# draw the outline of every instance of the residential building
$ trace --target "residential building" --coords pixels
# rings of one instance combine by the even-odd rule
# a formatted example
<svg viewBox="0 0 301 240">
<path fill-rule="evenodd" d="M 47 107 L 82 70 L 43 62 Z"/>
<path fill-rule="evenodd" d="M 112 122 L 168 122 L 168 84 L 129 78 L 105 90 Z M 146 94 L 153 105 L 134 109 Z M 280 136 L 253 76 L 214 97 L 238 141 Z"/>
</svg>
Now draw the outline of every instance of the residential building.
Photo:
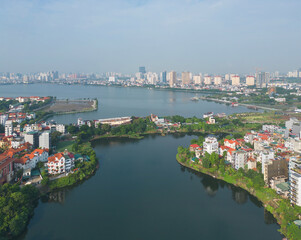
<svg viewBox="0 0 301 240">
<path fill-rule="evenodd" d="M 260 151 L 259 155 L 259 159 L 258 159 L 262 164 L 262 172 L 264 175 L 265 165 L 270 163 L 270 160 L 274 160 L 275 156 L 274 151 L 265 149 L 266 150 Z"/>
<path fill-rule="evenodd" d="M 190 83 L 190 72 L 182 72 L 182 84 L 185 85 L 189 85 Z"/>
<path fill-rule="evenodd" d="M 13 122 L 11 120 L 7 120 L 5 123 L 5 136 L 11 136 L 13 133 Z"/>
<path fill-rule="evenodd" d="M 265 72 L 260 72 L 256 73 L 256 87 L 259 88 L 263 88 L 267 87 L 267 86 L 269 82 L 269 73 Z"/>
<path fill-rule="evenodd" d="M 301 161 L 300 157 L 292 157 L 290 158 L 289 167 L 289 186 L 290 188 L 289 193 L 290 202 L 296 205 L 301 206 Z"/>
<path fill-rule="evenodd" d="M 224 146 L 234 149 L 236 149 L 239 145 L 239 144 L 236 140 L 232 140 L 226 139 L 224 141 Z"/>
<path fill-rule="evenodd" d="M 204 79 L 204 84 L 207 85 L 211 85 L 212 84 L 212 80 L 210 76 L 205 76 Z"/>
<path fill-rule="evenodd" d="M 5 123 L 8 119 L 8 115 L 6 114 L 4 114 L 0 113 L 0 125 L 5 125 Z"/>
<path fill-rule="evenodd" d="M 233 166 L 237 171 L 240 168 L 244 169 L 244 168 L 247 163 L 247 152 L 242 150 L 238 150 L 234 152 L 234 162 Z"/>
<path fill-rule="evenodd" d="M 63 124 L 57 124 L 56 127 L 56 131 L 61 132 L 63 134 L 65 134 L 66 130 L 65 129 L 65 125 Z"/>
<path fill-rule="evenodd" d="M 51 139 L 50 132 L 46 131 L 42 133 L 39 137 L 39 147 L 43 149 L 50 149 L 51 147 Z"/>
<path fill-rule="evenodd" d="M 214 137 L 206 137 L 204 142 L 203 145 L 203 153 L 205 154 L 206 152 L 210 154 L 212 154 L 214 152 L 218 154 L 219 152 L 218 146 L 218 142 L 216 138 Z"/>
<path fill-rule="evenodd" d="M 201 85 L 202 83 L 202 79 L 201 75 L 197 75 L 193 76 L 193 83 L 197 85 Z"/>
<path fill-rule="evenodd" d="M 37 163 L 40 162 L 47 162 L 48 156 L 49 156 L 48 151 L 49 150 L 43 149 L 35 149 L 34 151 L 29 154 L 25 154 L 24 156 L 20 158 L 16 158 L 15 161 L 14 165 L 16 169 L 21 169 L 25 170 L 26 169 L 30 169 L 35 168 Z"/>
<path fill-rule="evenodd" d="M 177 75 L 175 71 L 171 71 L 170 73 L 169 71 L 169 83 L 170 87 L 174 87 L 176 85 L 177 79 Z"/>
<path fill-rule="evenodd" d="M 287 161 L 283 158 L 276 158 L 278 159 L 269 160 L 266 164 L 261 166 L 264 170 L 264 179 L 265 183 L 269 185 L 270 184 L 270 180 L 274 177 L 284 176 L 284 177 L 288 178 L 288 165 Z"/>
<path fill-rule="evenodd" d="M 255 77 L 253 76 L 247 76 L 246 79 L 246 85 L 250 86 L 254 86 L 255 84 Z"/>
<path fill-rule="evenodd" d="M 222 83 L 222 77 L 220 76 L 215 76 L 214 79 L 214 85 L 221 85 Z"/>
<path fill-rule="evenodd" d="M 0 154 L 0 184 L 6 183 L 11 181 L 13 177 L 14 173 L 13 162 L 14 164 L 14 159 L 5 154 Z"/>
<path fill-rule="evenodd" d="M 33 147 L 34 148 L 38 148 L 39 146 L 39 136 L 38 132 L 37 132 L 31 131 L 33 132 L 29 132 L 24 134 L 24 138 L 25 142 L 26 142 L 30 143 Z"/>
<path fill-rule="evenodd" d="M 75 159 L 73 154 L 68 152 L 66 149 L 64 152 L 55 154 L 52 156 L 48 157 L 48 173 L 51 174 L 59 174 L 71 171 L 71 170 L 74 166 L 74 163 Z"/>
<path fill-rule="evenodd" d="M 235 75 L 231 77 L 232 85 L 237 86 L 235 85 L 240 85 L 240 77 L 237 75 Z"/>
</svg>

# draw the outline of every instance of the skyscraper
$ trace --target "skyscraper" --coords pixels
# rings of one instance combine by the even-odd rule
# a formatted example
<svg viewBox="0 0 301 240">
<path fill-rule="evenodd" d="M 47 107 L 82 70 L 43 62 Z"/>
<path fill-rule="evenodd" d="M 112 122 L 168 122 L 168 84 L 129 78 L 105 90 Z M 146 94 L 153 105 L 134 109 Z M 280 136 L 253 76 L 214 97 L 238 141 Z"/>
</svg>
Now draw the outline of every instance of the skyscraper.
<svg viewBox="0 0 301 240">
<path fill-rule="evenodd" d="M 145 66 L 140 66 L 139 68 L 139 72 L 143 74 L 147 73 L 146 72 Z"/>
<path fill-rule="evenodd" d="M 182 84 L 185 85 L 189 85 L 190 83 L 190 72 L 182 72 Z"/>
<path fill-rule="evenodd" d="M 167 75 L 166 71 L 163 71 L 162 74 L 162 78 L 161 79 L 163 83 L 166 83 L 166 79 Z"/>
<path fill-rule="evenodd" d="M 260 72 L 256 73 L 256 87 L 259 88 L 266 88 L 269 82 L 269 73 L 267 72 Z"/>
<path fill-rule="evenodd" d="M 174 87 L 175 83 L 176 85 L 177 75 L 175 71 L 171 71 L 169 74 L 169 83 L 170 87 Z"/>
</svg>

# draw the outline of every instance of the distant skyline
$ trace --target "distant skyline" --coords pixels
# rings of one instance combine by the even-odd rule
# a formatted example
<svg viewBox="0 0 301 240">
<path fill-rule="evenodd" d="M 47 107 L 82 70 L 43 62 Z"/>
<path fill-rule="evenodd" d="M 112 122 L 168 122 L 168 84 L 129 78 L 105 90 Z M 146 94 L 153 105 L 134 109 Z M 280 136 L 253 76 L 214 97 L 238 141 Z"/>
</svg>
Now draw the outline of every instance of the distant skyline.
<svg viewBox="0 0 301 240">
<path fill-rule="evenodd" d="M 297 0 L 173 0 L 113 0 L 109 1 L 85 0 L 0 0 L 0 72 L 40 72 L 52 70 L 57 70 L 61 72 L 113 72 L 130 73 L 137 72 L 139 66 L 145 66 L 147 70 L 157 72 L 174 70 L 178 72 L 185 71 L 209 73 L 253 73 L 258 68 L 264 71 L 272 72 L 277 70 L 281 72 L 288 72 L 301 67 L 301 44 L 300 17 L 301 1 Z"/>
</svg>

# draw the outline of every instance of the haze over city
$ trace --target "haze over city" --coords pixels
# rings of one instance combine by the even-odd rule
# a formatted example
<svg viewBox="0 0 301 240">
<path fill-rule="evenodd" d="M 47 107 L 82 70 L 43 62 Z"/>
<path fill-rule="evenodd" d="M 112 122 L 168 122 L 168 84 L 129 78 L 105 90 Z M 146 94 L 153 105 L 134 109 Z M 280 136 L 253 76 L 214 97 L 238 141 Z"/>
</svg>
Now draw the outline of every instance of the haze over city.
<svg viewBox="0 0 301 240">
<path fill-rule="evenodd" d="M 150 1 L 127 0 L 101 1 L 92 0 L 84 1 L 57 0 L 37 1 L 14 1 L 2 0 L 0 4 L 0 30 L 1 34 L 0 43 L 0 72 L 32 72 L 47 71 L 51 69 L 67 72 L 106 72 L 110 71 L 127 73 L 136 72 L 138 65 L 144 65 L 151 71 L 159 72 L 165 70 L 217 73 L 233 72 L 238 73 L 245 73 L 254 72 L 257 67 L 265 71 L 278 71 L 285 72 L 299 67 L 301 60 L 301 49 L 299 41 L 301 34 L 298 30 L 301 19 L 299 12 L 301 6 L 301 2 L 296 0 L 252 1 L 225 0 L 217 1 L 176 0 Z"/>
</svg>

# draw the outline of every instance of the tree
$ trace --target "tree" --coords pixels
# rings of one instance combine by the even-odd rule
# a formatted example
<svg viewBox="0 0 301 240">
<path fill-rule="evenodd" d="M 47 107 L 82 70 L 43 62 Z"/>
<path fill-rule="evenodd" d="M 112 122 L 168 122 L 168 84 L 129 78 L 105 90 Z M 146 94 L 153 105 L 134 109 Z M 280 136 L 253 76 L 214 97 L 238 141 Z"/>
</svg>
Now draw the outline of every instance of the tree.
<svg viewBox="0 0 301 240">
<path fill-rule="evenodd" d="M 60 138 L 60 136 L 63 134 L 61 132 L 55 131 L 51 133 L 51 144 L 55 146 L 59 142 Z"/>
<path fill-rule="evenodd" d="M 71 134 L 76 134 L 79 130 L 79 128 L 78 127 L 73 125 L 69 125 L 67 128 L 67 132 Z"/>
<path fill-rule="evenodd" d="M 111 128 L 112 127 L 108 124 L 103 124 L 102 123 L 101 128 L 104 132 L 110 132 Z"/>
<path fill-rule="evenodd" d="M 48 185 L 49 181 L 49 177 L 47 176 L 43 177 L 43 178 L 41 182 L 42 185 L 44 186 Z"/>
</svg>

